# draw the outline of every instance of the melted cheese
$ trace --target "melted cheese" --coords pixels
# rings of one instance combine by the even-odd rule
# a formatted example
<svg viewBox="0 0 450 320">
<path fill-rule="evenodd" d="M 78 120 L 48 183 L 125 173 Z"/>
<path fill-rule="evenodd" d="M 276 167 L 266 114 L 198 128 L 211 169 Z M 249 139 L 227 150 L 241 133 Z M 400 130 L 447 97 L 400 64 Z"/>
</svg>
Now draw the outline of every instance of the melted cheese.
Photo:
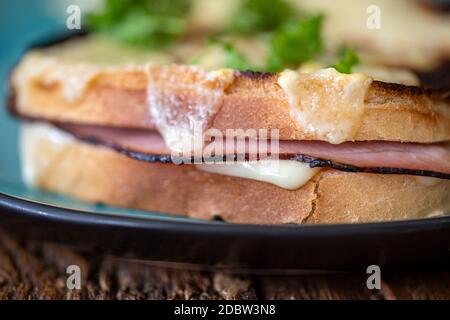
<svg viewBox="0 0 450 320">
<path fill-rule="evenodd" d="M 283 71 L 278 78 L 278 83 L 284 91 L 287 97 L 290 109 L 290 115 L 297 127 L 308 136 L 335 144 L 353 139 L 360 125 L 360 121 L 364 111 L 364 100 L 367 90 L 373 80 L 365 74 L 341 74 L 331 67 L 312 73 L 302 73 L 290 70 Z"/>
<path fill-rule="evenodd" d="M 47 48 L 33 50 L 26 54 L 14 72 L 13 81 L 17 90 L 23 93 L 19 97 L 18 106 L 25 106 L 29 102 L 26 94 L 28 86 L 37 82 L 44 85 L 59 84 L 64 98 L 68 101 L 73 102 L 81 98 L 87 87 L 96 77 L 103 73 L 113 72 L 118 69 L 122 70 L 139 71 L 143 70 L 145 65 L 149 61 L 162 64 L 173 62 L 173 57 L 165 52 L 157 52 L 132 48 L 103 37 L 94 36 L 76 38 L 58 45 Z"/>
<path fill-rule="evenodd" d="M 400 67 L 387 67 L 379 65 L 363 64 L 359 64 L 352 68 L 354 73 L 362 73 L 367 75 L 371 77 L 376 80 L 407 85 L 420 85 L 420 81 L 417 75 L 409 69 Z M 312 73 L 320 70 L 321 69 L 326 68 L 326 64 L 314 61 L 310 61 L 301 65 L 298 71 L 302 73 Z"/>
<path fill-rule="evenodd" d="M 81 98 L 89 84 L 98 76 L 103 73 L 113 72 L 116 70 L 143 70 L 143 66 L 139 65 L 117 66 L 109 66 L 103 67 L 99 65 L 82 62 L 75 62 L 62 60 L 52 56 L 46 56 L 38 52 L 30 52 L 23 60 L 14 72 L 13 78 L 14 86 L 24 94 L 19 95 L 18 107 L 28 105 L 27 89 L 29 85 L 37 82 L 43 85 L 49 85 L 56 84 L 60 85 L 62 94 L 65 99 L 70 102 L 74 102 Z"/>
<path fill-rule="evenodd" d="M 421 176 L 415 176 L 416 181 L 420 183 L 422 185 L 428 187 L 433 187 L 440 183 L 444 181 L 444 180 L 437 178 Z"/>
<path fill-rule="evenodd" d="M 410 70 L 406 68 L 396 67 L 385 67 L 377 65 L 367 65 L 359 64 L 353 68 L 353 72 L 366 74 L 370 76 L 374 79 L 379 81 L 395 83 L 407 85 L 412 86 L 420 86 L 420 81 L 418 77 L 415 73 Z"/>
<path fill-rule="evenodd" d="M 300 188 L 310 180 L 320 169 L 318 168 L 310 168 L 308 164 L 290 160 L 261 160 L 263 161 L 234 163 L 214 164 L 205 164 L 195 165 L 198 169 L 206 172 L 242 178 L 266 182 L 280 187 L 285 189 L 294 190 Z"/>
<path fill-rule="evenodd" d="M 47 169 L 52 167 L 52 162 L 55 158 L 54 154 L 59 153 L 76 139 L 73 136 L 47 123 L 22 123 L 20 133 L 20 143 L 22 176 L 25 183 L 30 186 L 37 185 L 42 176 L 47 173 Z"/>
<path fill-rule="evenodd" d="M 161 66 L 151 65 L 148 69 L 148 78 L 147 97 L 149 112 L 155 123 L 167 146 L 178 156 L 182 153 L 190 152 L 201 148 L 203 144 L 203 134 L 211 120 L 222 104 L 224 91 L 234 80 L 234 71 L 230 69 L 223 69 L 207 72 L 203 69 L 192 66 Z"/>
<path fill-rule="evenodd" d="M 49 85 L 56 84 L 60 86 L 63 97 L 71 103 L 81 99 L 89 85 L 101 74 L 118 71 L 141 71 L 146 70 L 149 63 L 153 65 L 189 64 L 196 60 L 204 71 L 217 70 L 204 77 L 216 77 L 224 82 L 230 82 L 231 72 L 221 69 L 226 61 L 226 54 L 222 45 L 206 45 L 206 38 L 202 36 L 178 42 L 174 46 L 161 50 L 154 51 L 124 45 L 103 36 L 89 36 L 81 38 L 76 38 L 52 47 L 33 50 L 26 54 L 14 72 L 13 77 L 14 84 L 22 94 L 19 97 L 18 106 L 26 106 L 29 102 L 26 94 L 28 86 L 36 84 Z M 250 63 L 257 66 L 262 66 L 267 56 L 267 43 L 260 37 L 235 37 L 232 41 L 248 58 Z"/>
</svg>

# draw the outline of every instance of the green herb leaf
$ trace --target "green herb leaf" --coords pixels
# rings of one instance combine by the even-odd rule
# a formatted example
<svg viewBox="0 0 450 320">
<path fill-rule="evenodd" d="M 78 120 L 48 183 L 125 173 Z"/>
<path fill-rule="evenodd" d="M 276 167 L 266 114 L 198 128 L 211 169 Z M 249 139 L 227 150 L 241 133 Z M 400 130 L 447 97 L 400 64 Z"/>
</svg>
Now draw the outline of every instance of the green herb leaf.
<svg viewBox="0 0 450 320">
<path fill-rule="evenodd" d="M 127 1 L 117 0 L 107 0 L 103 11 L 98 14 L 91 14 L 87 20 L 88 28 L 93 31 L 106 33 L 118 40 L 128 44 L 139 45 L 156 48 L 157 47 L 162 47 L 172 42 L 182 35 L 183 35 L 186 29 L 186 13 L 190 5 L 190 0 L 131 0 Z"/>
<path fill-rule="evenodd" d="M 272 31 L 280 26 L 285 21 L 290 19 L 295 14 L 295 10 L 291 6 L 291 5 L 284 0 L 245 0 L 232 19 L 230 25 L 230 31 L 238 33 L 248 33 L 262 31 Z"/>
<path fill-rule="evenodd" d="M 342 73 L 346 73 L 348 74 L 352 72 L 352 68 L 359 63 L 359 58 L 353 50 L 344 47 L 338 52 L 338 56 L 339 60 L 333 65 L 331 66 L 333 67 L 338 71 Z"/>
<path fill-rule="evenodd" d="M 224 46 L 226 56 L 225 57 L 225 67 L 228 68 L 236 69 L 241 70 L 255 70 L 255 67 L 250 64 L 244 55 L 237 50 L 231 43 L 225 43 Z"/>
<path fill-rule="evenodd" d="M 287 67 L 295 67 L 313 58 L 323 50 L 323 44 L 321 34 L 321 29 L 323 17 L 319 14 L 296 21 L 290 21 L 280 27 L 273 36 L 271 43 L 271 52 L 268 63 L 268 70 L 275 72 Z"/>
<path fill-rule="evenodd" d="M 217 38 L 209 38 L 209 45 L 217 45 L 221 47 L 224 51 L 225 55 L 225 60 L 224 67 L 233 69 L 242 70 L 256 70 L 256 67 L 251 65 L 246 57 L 240 52 L 238 50 L 231 42 L 227 41 Z"/>
</svg>

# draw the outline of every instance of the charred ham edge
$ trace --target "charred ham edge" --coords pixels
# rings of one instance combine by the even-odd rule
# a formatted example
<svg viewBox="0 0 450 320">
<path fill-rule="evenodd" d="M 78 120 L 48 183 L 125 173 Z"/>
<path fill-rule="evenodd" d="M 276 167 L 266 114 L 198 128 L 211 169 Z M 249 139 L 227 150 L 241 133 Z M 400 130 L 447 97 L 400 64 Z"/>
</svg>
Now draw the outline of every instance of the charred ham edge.
<svg viewBox="0 0 450 320">
<path fill-rule="evenodd" d="M 305 155 L 297 155 L 290 159 L 306 163 L 312 168 L 320 167 L 333 169 L 346 172 L 363 172 L 367 173 L 388 174 L 403 174 L 421 176 L 431 177 L 443 179 L 450 179 L 450 174 L 442 173 L 433 171 L 425 170 L 404 169 L 400 168 L 380 167 L 361 167 L 355 166 L 334 162 L 330 160 L 326 160 L 315 158 Z"/>
<path fill-rule="evenodd" d="M 114 150 L 119 153 L 129 157 L 136 160 L 152 163 L 173 163 L 171 155 L 153 154 L 136 151 L 130 150 L 132 149 L 125 148 L 117 144 L 99 139 L 95 137 L 89 136 L 81 136 L 69 131 L 68 132 L 81 141 L 91 144 L 96 145 L 100 145 Z"/>
<path fill-rule="evenodd" d="M 333 169 L 345 172 L 355 173 L 359 172 L 379 174 L 402 174 L 437 178 L 442 179 L 450 179 L 450 174 L 426 170 L 420 170 L 384 167 L 359 167 L 322 159 L 300 154 L 286 154 L 280 155 L 280 159 L 285 160 L 293 160 L 309 164 L 310 168 L 326 168 Z M 98 139 L 97 137 L 82 136 L 69 132 L 72 134 L 78 139 L 91 144 L 100 145 L 110 148 L 121 154 L 136 160 L 152 163 L 174 163 L 171 155 L 163 154 L 152 154 L 135 151 L 128 149 L 116 144 Z M 221 157 L 223 158 L 214 158 L 198 159 L 194 158 L 188 159 L 184 162 L 197 163 L 204 161 L 210 163 L 216 161 L 224 161 L 226 156 Z M 238 159 L 240 155 L 231 155 L 234 160 Z M 248 155 L 245 155 L 244 159 L 248 160 Z"/>
</svg>

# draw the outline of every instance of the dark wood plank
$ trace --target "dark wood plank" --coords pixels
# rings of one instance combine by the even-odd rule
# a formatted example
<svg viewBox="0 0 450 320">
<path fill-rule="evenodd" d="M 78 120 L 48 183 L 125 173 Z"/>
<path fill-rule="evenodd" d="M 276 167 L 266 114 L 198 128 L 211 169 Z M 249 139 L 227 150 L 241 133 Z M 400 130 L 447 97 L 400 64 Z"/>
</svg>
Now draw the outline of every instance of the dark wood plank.
<svg viewBox="0 0 450 320">
<path fill-rule="evenodd" d="M 271 299 L 293 299 L 310 300 L 318 299 L 322 300 L 335 299 L 384 299 L 383 293 L 377 290 L 373 291 L 367 289 L 366 284 L 366 276 L 362 274 L 337 274 L 333 275 L 311 275 L 275 277 L 263 277 L 259 279 L 259 291 L 262 298 Z"/>
<path fill-rule="evenodd" d="M 368 290 L 366 286 L 367 275 L 363 272 L 359 274 L 343 274 L 279 276 L 269 275 L 239 275 L 228 272 L 211 272 L 170 268 L 136 261 L 104 256 L 97 252 L 79 252 L 69 247 L 26 239 L 20 239 L 0 229 L 0 299 L 450 299 L 450 271 L 412 271 L 406 270 L 386 273 L 382 273 L 382 290 Z M 79 266 L 82 271 L 82 290 L 69 290 L 66 286 L 66 267 L 73 264 Z"/>
<path fill-rule="evenodd" d="M 417 300 L 422 299 L 429 299 L 446 300 L 450 299 L 450 271 L 439 270 L 439 266 L 436 266 L 436 270 L 434 271 L 399 271 L 388 273 L 385 276 L 385 283 L 389 284 L 390 290 L 397 299 L 413 299 Z"/>
</svg>

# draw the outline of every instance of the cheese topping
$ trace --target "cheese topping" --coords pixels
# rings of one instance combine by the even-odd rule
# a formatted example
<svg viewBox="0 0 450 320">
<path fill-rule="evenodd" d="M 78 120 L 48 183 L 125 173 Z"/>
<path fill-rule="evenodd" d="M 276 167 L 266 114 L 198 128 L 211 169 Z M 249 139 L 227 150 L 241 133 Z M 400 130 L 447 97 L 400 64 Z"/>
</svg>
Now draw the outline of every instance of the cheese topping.
<svg viewBox="0 0 450 320">
<path fill-rule="evenodd" d="M 201 148 L 203 141 L 203 131 L 207 129 L 211 119 L 216 113 L 222 104 L 224 91 L 234 80 L 234 71 L 230 69 L 223 69 L 207 72 L 203 69 L 192 66 L 165 66 L 149 65 L 148 70 L 148 77 L 147 98 L 149 111 L 160 133 L 163 137 L 169 149 L 178 153 L 189 152 Z"/>
<path fill-rule="evenodd" d="M 354 73 L 362 73 L 367 75 L 371 77 L 375 80 L 379 80 L 379 81 L 395 83 L 413 86 L 420 86 L 420 81 L 417 75 L 409 69 L 400 67 L 387 67 L 379 65 L 363 64 L 358 64 L 352 68 Z M 321 69 L 326 68 L 326 64 L 314 61 L 313 61 L 302 64 L 297 70 L 302 73 L 312 73 L 320 70 Z"/>
<path fill-rule="evenodd" d="M 60 86 L 63 97 L 69 102 L 74 102 L 78 100 L 82 97 L 90 83 L 97 77 L 105 73 L 119 71 L 136 71 L 143 70 L 144 65 L 104 66 L 83 62 L 75 62 L 61 60 L 55 57 L 49 56 L 47 57 L 38 52 L 31 52 L 22 61 L 13 74 L 13 82 L 17 89 L 24 93 L 19 96 L 18 107 L 25 106 L 29 103 L 27 95 L 28 90 L 28 86 L 38 84 L 48 86 L 55 84 Z"/>
<path fill-rule="evenodd" d="M 294 190 L 300 188 L 310 180 L 320 169 L 318 168 L 310 168 L 308 164 L 290 160 L 260 160 L 262 161 L 250 162 L 216 164 L 205 164 L 195 165 L 198 169 L 206 172 L 254 180 L 266 182 L 280 187 L 285 189 Z"/>
<path fill-rule="evenodd" d="M 302 73 L 290 70 L 283 71 L 278 78 L 278 83 L 286 94 L 290 108 L 290 115 L 297 127 L 312 137 L 335 144 L 349 141 L 353 139 L 360 125 L 360 121 L 364 111 L 364 98 L 373 78 L 363 74 L 341 74 L 331 67 L 312 73 Z"/>
<path fill-rule="evenodd" d="M 19 95 L 18 106 L 26 106 L 29 102 L 26 95 L 28 86 L 38 83 L 44 85 L 56 84 L 60 86 L 63 97 L 71 103 L 80 99 L 88 86 L 96 77 L 103 73 L 128 70 L 133 71 L 143 71 L 146 62 L 150 61 L 161 64 L 174 62 L 173 56 L 162 52 L 156 52 L 131 48 L 120 44 L 103 37 L 90 36 L 71 40 L 53 47 L 33 50 L 27 53 L 15 70 L 13 76 L 14 86 L 23 94 Z"/>
</svg>

